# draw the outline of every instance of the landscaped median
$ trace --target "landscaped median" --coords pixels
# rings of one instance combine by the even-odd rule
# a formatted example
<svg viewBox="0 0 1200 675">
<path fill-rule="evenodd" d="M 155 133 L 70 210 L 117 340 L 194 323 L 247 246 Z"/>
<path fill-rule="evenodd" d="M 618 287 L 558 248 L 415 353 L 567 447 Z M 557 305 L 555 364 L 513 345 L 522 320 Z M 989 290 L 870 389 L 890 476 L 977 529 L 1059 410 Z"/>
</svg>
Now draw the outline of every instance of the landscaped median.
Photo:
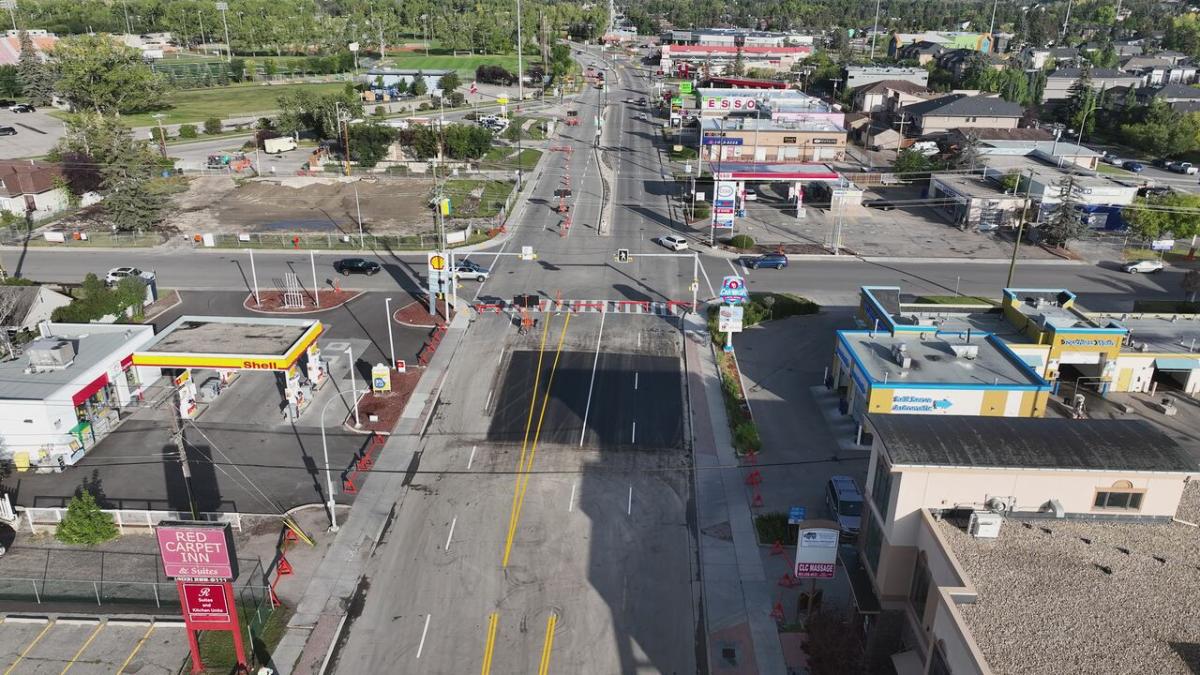
<svg viewBox="0 0 1200 675">
<path fill-rule="evenodd" d="M 739 454 L 761 451 L 761 440 L 744 390 L 736 359 L 733 354 L 718 349 L 716 353 L 722 382 L 722 395 L 732 436 L 734 449 Z M 785 318 L 790 316 L 814 314 L 820 311 L 820 306 L 806 298 L 784 293 L 751 293 L 750 302 L 744 305 L 743 326 L 747 328 L 767 320 Z M 715 345 L 723 345 L 726 337 L 718 329 L 718 305 L 712 305 L 708 312 L 708 329 Z"/>
</svg>

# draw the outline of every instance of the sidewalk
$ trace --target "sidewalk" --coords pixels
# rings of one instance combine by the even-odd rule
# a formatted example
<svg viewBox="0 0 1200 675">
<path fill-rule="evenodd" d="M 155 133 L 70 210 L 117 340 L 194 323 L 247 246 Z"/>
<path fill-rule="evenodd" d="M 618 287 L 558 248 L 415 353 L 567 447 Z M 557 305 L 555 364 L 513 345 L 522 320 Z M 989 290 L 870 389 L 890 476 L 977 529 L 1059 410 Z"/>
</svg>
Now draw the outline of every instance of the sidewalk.
<svg viewBox="0 0 1200 675">
<path fill-rule="evenodd" d="M 469 324 L 469 313 L 461 312 L 452 320 L 440 347 L 431 360 L 375 465 L 376 472 L 360 490 L 348 519 L 343 523 L 326 556 L 312 576 L 283 637 L 272 656 L 276 672 L 285 675 L 292 673 L 319 673 L 341 631 L 341 627 L 352 609 L 368 559 L 407 492 L 406 470 L 413 460 L 415 444 L 411 441 L 420 435 L 425 418 L 423 412 L 436 401 L 443 378 Z"/>
<path fill-rule="evenodd" d="M 685 355 L 688 371 L 696 472 L 695 485 L 700 562 L 707 656 L 710 672 L 716 674 L 787 673 L 775 620 L 771 616 L 774 582 L 765 575 L 754 531 L 753 517 L 745 493 L 739 464 L 733 450 L 714 357 L 704 323 L 694 314 L 689 314 L 685 331 Z"/>
</svg>

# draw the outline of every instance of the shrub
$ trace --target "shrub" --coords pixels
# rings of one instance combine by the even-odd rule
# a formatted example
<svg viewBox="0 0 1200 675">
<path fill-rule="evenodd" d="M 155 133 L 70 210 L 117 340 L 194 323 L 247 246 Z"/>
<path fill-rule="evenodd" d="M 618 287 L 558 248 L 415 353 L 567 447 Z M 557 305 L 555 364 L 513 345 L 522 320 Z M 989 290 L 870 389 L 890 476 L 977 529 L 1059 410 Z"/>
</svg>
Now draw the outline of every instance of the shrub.
<svg viewBox="0 0 1200 675">
<path fill-rule="evenodd" d="M 198 130 L 196 126 L 192 124 L 184 124 L 179 127 L 178 134 L 180 138 L 187 139 L 194 139 L 198 137 Z"/>
<path fill-rule="evenodd" d="M 740 250 L 745 250 L 753 248 L 755 244 L 755 240 L 751 236 L 743 234 L 732 236 L 729 241 L 729 245 Z"/>
<path fill-rule="evenodd" d="M 77 545 L 92 546 L 118 537 L 118 530 L 110 515 L 102 512 L 91 493 L 87 491 L 82 491 L 69 501 L 66 514 L 56 527 L 55 537 L 64 543 Z"/>
<path fill-rule="evenodd" d="M 794 544 L 798 535 L 798 526 L 789 526 L 788 521 L 788 514 L 781 512 L 763 513 L 755 517 L 755 523 L 759 544 L 771 544 L 778 541 L 786 545 Z"/>
<path fill-rule="evenodd" d="M 736 449 L 744 453 L 749 451 L 761 449 L 761 441 L 756 426 L 753 422 L 747 421 L 737 425 L 733 432 L 733 444 Z"/>
<path fill-rule="evenodd" d="M 215 135 L 220 134 L 223 128 L 223 125 L 220 119 L 215 117 L 210 117 L 203 122 L 204 133 L 210 135 Z"/>
<path fill-rule="evenodd" d="M 383 117 L 386 113 L 385 108 L 381 105 L 377 105 L 374 109 L 373 114 L 376 116 Z"/>
<path fill-rule="evenodd" d="M 151 130 L 151 138 L 156 143 L 165 143 L 169 136 L 169 135 L 165 128 L 153 127 Z"/>
</svg>

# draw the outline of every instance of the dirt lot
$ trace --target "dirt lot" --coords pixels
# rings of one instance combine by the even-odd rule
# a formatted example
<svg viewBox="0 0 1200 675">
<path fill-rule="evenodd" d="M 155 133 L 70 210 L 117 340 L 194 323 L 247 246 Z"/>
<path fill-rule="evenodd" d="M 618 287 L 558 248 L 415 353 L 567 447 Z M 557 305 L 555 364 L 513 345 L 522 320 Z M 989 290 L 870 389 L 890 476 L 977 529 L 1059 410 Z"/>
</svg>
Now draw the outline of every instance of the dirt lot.
<svg viewBox="0 0 1200 675">
<path fill-rule="evenodd" d="M 247 232 L 340 232 L 357 234 L 355 192 L 356 183 L 365 231 L 371 233 L 414 234 L 430 230 L 433 225 L 432 214 L 426 205 L 433 186 L 432 180 L 413 178 L 343 182 L 337 179 L 301 178 L 248 182 L 238 186 L 232 178 L 222 176 L 194 178 L 187 192 L 176 197 L 176 212 L 168 219 L 167 226 L 186 232 L 238 233 Z"/>
</svg>

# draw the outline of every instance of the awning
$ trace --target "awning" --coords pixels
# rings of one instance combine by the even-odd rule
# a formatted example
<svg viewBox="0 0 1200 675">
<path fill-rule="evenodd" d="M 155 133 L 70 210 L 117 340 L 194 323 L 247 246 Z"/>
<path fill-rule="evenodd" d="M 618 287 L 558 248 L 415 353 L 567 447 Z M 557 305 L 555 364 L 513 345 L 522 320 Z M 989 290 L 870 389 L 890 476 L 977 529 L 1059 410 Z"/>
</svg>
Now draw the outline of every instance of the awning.
<svg viewBox="0 0 1200 675">
<path fill-rule="evenodd" d="M 1194 358 L 1155 358 L 1155 367 L 1160 370 L 1181 371 L 1187 371 L 1200 369 L 1200 359 Z"/>
<path fill-rule="evenodd" d="M 127 369 L 133 365 L 133 360 L 132 353 L 121 360 L 120 365 L 123 370 Z"/>
<path fill-rule="evenodd" d="M 75 406 L 81 405 L 97 392 L 107 385 L 109 381 L 107 374 L 101 374 L 100 376 L 73 395 L 72 400 Z"/>
</svg>

